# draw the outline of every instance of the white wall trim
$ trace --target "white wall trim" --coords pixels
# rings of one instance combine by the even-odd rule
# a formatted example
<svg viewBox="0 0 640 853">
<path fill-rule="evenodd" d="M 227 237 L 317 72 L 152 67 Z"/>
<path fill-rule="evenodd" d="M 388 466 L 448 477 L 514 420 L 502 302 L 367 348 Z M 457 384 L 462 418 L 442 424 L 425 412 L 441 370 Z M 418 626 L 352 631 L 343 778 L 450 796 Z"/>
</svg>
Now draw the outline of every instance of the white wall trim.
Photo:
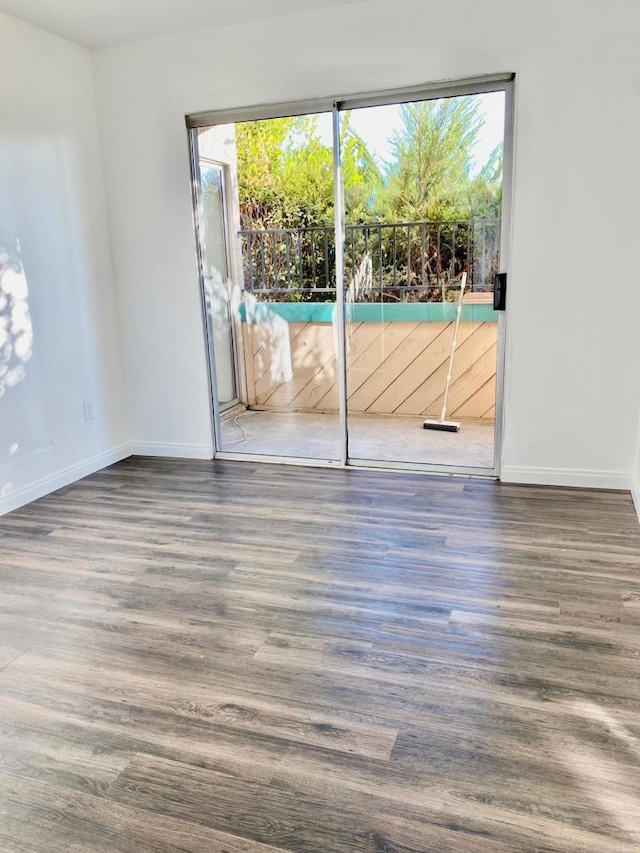
<svg viewBox="0 0 640 853">
<path fill-rule="evenodd" d="M 630 474 L 618 471 L 531 467 L 503 466 L 501 470 L 501 481 L 509 483 L 515 483 L 605 489 L 629 490 L 631 486 L 631 479 Z"/>
<path fill-rule="evenodd" d="M 162 443 L 139 441 L 133 441 L 130 446 L 131 455 L 142 456 L 212 460 L 213 456 L 213 449 L 211 445 L 207 445 L 174 443 Z"/>
<path fill-rule="evenodd" d="M 638 516 L 640 522 L 640 481 L 637 474 L 633 474 L 631 480 L 631 492 L 632 496 Z"/>
<path fill-rule="evenodd" d="M 93 473 L 130 456 L 131 454 L 130 444 L 126 442 L 116 447 L 98 454 L 15 490 L 0 498 L 0 516 L 36 500 L 77 481 Z"/>
</svg>

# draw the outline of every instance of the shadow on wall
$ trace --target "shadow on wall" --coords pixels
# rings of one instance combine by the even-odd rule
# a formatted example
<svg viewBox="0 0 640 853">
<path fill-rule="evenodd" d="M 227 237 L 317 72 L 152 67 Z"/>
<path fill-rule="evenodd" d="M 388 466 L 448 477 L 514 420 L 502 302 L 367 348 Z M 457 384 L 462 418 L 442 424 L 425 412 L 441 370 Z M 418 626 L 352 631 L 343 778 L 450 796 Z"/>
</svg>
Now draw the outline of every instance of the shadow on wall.
<svg viewBox="0 0 640 853">
<path fill-rule="evenodd" d="M 0 398 L 26 377 L 26 366 L 32 355 L 33 332 L 29 307 L 28 285 L 22 262 L 19 242 L 17 241 L 13 251 L 0 245 Z"/>
<path fill-rule="evenodd" d="M 18 240 L 12 250 L 0 244 L 0 401 L 26 377 L 26 366 L 32 356 L 33 332 L 29 304 L 28 287 Z M 14 459 L 20 447 L 16 441 L 1 449 L 10 459 Z M 0 483 L 0 498 L 12 491 L 13 483 Z M 0 465 L 5 460 L 0 459 Z"/>
</svg>

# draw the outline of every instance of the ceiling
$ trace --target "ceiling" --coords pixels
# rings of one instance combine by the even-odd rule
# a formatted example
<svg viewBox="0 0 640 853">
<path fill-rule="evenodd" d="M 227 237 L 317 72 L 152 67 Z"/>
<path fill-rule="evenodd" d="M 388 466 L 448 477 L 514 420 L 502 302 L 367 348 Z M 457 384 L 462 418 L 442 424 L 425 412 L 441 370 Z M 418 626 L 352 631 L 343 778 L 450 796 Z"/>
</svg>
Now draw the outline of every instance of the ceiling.
<svg viewBox="0 0 640 853">
<path fill-rule="evenodd" d="M 350 5 L 369 0 L 0 0 L 0 10 L 22 20 L 88 47 L 99 47 L 126 42 L 228 26 L 334 7 Z"/>
</svg>

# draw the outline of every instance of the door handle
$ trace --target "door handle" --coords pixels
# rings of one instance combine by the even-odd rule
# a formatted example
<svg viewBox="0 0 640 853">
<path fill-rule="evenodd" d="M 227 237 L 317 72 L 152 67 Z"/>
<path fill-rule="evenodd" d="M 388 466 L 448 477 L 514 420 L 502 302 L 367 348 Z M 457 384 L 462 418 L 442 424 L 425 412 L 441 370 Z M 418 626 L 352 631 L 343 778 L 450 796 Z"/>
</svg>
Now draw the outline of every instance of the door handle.
<svg viewBox="0 0 640 853">
<path fill-rule="evenodd" d="M 495 311 L 505 311 L 506 309 L 507 273 L 497 273 L 494 279 L 493 306 Z"/>
</svg>

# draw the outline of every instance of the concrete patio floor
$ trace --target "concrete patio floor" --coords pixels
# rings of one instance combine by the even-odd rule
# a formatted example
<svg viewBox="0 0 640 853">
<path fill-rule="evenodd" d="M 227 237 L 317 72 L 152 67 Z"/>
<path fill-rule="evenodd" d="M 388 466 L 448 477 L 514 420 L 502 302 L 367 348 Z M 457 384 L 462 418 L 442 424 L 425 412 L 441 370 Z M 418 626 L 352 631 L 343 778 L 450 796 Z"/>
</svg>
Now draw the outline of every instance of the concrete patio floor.
<svg viewBox="0 0 640 853">
<path fill-rule="evenodd" d="M 492 468 L 493 462 L 494 422 L 486 420 L 464 420 L 460 432 L 453 433 L 422 429 L 423 418 L 414 416 L 357 414 L 349 416 L 349 456 L 354 459 L 438 464 L 461 467 Z M 318 460 L 336 460 L 340 454 L 340 426 L 337 414 L 258 411 L 247 410 L 222 420 L 222 450 L 230 453 L 296 457 Z"/>
</svg>

